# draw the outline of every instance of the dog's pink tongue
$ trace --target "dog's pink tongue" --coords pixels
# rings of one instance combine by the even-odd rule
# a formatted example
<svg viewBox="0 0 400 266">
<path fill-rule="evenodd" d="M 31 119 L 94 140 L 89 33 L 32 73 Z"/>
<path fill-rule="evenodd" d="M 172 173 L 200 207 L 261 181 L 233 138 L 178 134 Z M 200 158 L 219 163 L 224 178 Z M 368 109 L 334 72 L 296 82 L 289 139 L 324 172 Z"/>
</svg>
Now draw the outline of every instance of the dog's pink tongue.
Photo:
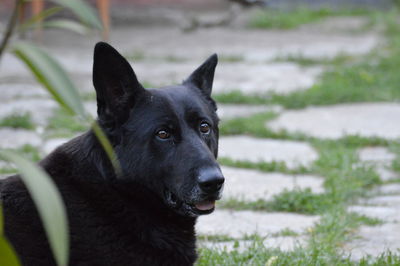
<svg viewBox="0 0 400 266">
<path fill-rule="evenodd" d="M 198 210 L 206 211 L 207 210 L 213 209 L 215 205 L 215 201 L 201 201 L 203 202 L 196 203 L 195 206 Z"/>
</svg>

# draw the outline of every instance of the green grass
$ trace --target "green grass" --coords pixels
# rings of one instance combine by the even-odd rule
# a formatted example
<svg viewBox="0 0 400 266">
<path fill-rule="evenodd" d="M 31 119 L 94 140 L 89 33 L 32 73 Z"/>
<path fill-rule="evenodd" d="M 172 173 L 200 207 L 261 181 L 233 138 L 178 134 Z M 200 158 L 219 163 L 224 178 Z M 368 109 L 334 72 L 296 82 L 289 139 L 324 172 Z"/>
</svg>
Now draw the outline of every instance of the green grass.
<svg viewBox="0 0 400 266">
<path fill-rule="evenodd" d="M 277 104 L 289 109 L 297 109 L 306 107 L 312 105 L 316 106 L 325 105 L 330 105 L 342 103 L 367 102 L 375 102 L 380 101 L 387 102 L 400 101 L 400 76 L 398 70 L 400 63 L 400 24 L 398 18 L 400 12 L 392 11 L 376 17 L 378 21 L 385 26 L 385 32 L 388 40 L 387 44 L 364 56 L 356 60 L 351 60 L 351 64 L 348 63 L 346 58 L 337 57 L 333 62 L 326 61 L 325 63 L 331 66 L 329 70 L 321 75 L 320 80 L 312 87 L 304 91 L 297 91 L 284 95 L 273 93 L 269 93 L 254 95 L 245 95 L 238 90 L 227 93 L 214 95 L 214 97 L 218 102 L 225 103 L 266 104 Z M 298 58 L 294 57 L 287 59 L 304 65 L 318 63 L 322 63 L 315 60 L 302 57 Z"/>
<path fill-rule="evenodd" d="M 321 65 L 330 66 L 341 66 L 359 61 L 359 59 L 358 59 L 353 56 L 352 56 L 345 54 L 338 54 L 340 55 L 333 57 L 335 58 L 312 58 L 306 57 L 300 54 L 298 55 L 291 55 L 282 57 L 282 56 L 278 57 L 273 60 L 276 62 L 292 62 L 304 67 L 308 67 Z"/>
<path fill-rule="evenodd" d="M 280 172 L 290 174 L 305 174 L 310 173 L 310 171 L 307 167 L 301 166 L 300 166 L 296 168 L 288 168 L 285 163 L 285 162 L 278 161 L 266 162 L 254 162 L 237 160 L 233 160 L 229 158 L 223 157 L 218 158 L 218 162 L 222 165 L 241 168 L 252 169 L 253 169 L 265 172 Z"/>
<path fill-rule="evenodd" d="M 242 62 L 246 59 L 241 55 L 221 55 L 218 57 L 218 61 L 221 62 L 235 63 L 240 62 Z"/>
<path fill-rule="evenodd" d="M 85 132 L 89 127 L 75 117 L 69 114 L 63 109 L 59 109 L 54 112 L 54 115 L 50 118 L 47 127 L 48 132 L 46 133 L 51 136 L 68 137 L 72 136 L 77 133 Z"/>
<path fill-rule="evenodd" d="M 0 120 L 0 127 L 8 127 L 17 129 L 18 128 L 23 129 L 27 129 L 31 130 L 35 128 L 35 126 L 33 122 L 32 121 L 31 116 L 29 113 L 17 114 L 19 113 L 15 113 L 5 117 Z"/>
<path fill-rule="evenodd" d="M 277 115 L 272 113 L 265 113 L 245 118 L 221 122 L 221 135 L 245 134 L 257 137 L 307 141 L 318 151 L 319 157 L 305 172 L 323 177 L 325 192 L 321 194 L 314 194 L 308 189 L 285 191 L 268 201 L 247 202 L 242 200 L 233 199 L 220 202 L 220 206 L 233 209 L 248 209 L 262 211 L 286 211 L 320 215 L 321 219 L 316 226 L 308 230 L 309 238 L 308 244 L 288 252 L 265 248 L 262 244 L 263 238 L 254 236 L 254 243 L 250 248 L 243 250 L 238 248 L 232 251 L 221 250 L 201 249 L 198 265 L 363 265 L 400 265 L 400 256 L 389 252 L 377 257 L 366 257 L 356 262 L 341 252 L 343 244 L 354 240 L 354 234 L 360 225 L 374 226 L 381 224 L 381 220 L 346 211 L 347 207 L 361 197 L 365 197 L 372 188 L 383 183 L 377 173 L 370 165 L 360 162 L 356 152 L 359 148 L 369 146 L 386 146 L 397 155 L 391 168 L 400 172 L 400 146 L 397 142 L 378 138 L 367 138 L 359 136 L 347 136 L 337 140 L 323 140 L 283 131 L 273 132 L 263 126 Z M 308 90 L 287 95 L 256 95 L 246 96 L 237 91 L 228 94 L 216 95 L 217 102 L 225 102 L 262 104 L 280 104 L 287 108 L 301 108 L 311 105 L 322 105 L 349 102 L 382 101 L 400 101 L 400 76 L 397 69 L 400 64 L 400 24 L 392 18 L 392 14 L 386 13 L 385 23 L 389 41 L 386 46 L 362 58 L 348 61 L 326 62 L 307 61 L 302 58 L 291 58 L 304 65 L 323 64 L 331 65 L 330 71 L 324 74 L 318 84 Z M 290 172 L 286 165 L 278 162 L 268 163 L 254 163 L 230 160 L 222 157 L 219 162 L 226 165 L 270 171 Z"/>
<path fill-rule="evenodd" d="M 357 9 L 352 9 L 334 10 L 326 8 L 316 9 L 302 8 L 298 8 L 289 11 L 268 9 L 262 10 L 258 10 L 254 15 L 249 23 L 249 27 L 253 28 L 266 29 L 293 29 L 305 24 L 319 21 L 328 17 L 335 16 L 352 16 L 369 15 L 372 11 Z"/>
<path fill-rule="evenodd" d="M 279 139 L 314 142 L 315 141 L 319 141 L 317 138 L 309 137 L 304 134 L 293 132 L 290 133 L 284 130 L 274 131 L 265 126 L 267 122 L 276 118 L 278 114 L 270 112 L 265 113 L 260 113 L 244 118 L 236 118 L 220 122 L 220 135 L 249 135 L 261 138 Z M 364 137 L 356 135 L 348 135 L 336 140 L 324 140 L 327 142 L 341 143 L 352 147 L 379 146 L 389 146 L 394 144 L 396 142 L 377 137 Z M 254 165 L 253 168 L 257 168 Z"/>
<path fill-rule="evenodd" d="M 324 212 L 331 203 L 326 195 L 322 194 L 313 194 L 309 188 L 307 189 L 297 189 L 290 191 L 286 190 L 281 193 L 274 196 L 272 200 L 268 201 L 263 200 L 259 200 L 252 202 L 248 202 L 235 199 L 224 200 L 219 203 L 219 207 L 237 210 L 252 210 L 257 211 L 280 212 L 293 212 L 305 214 L 316 214 Z"/>
</svg>

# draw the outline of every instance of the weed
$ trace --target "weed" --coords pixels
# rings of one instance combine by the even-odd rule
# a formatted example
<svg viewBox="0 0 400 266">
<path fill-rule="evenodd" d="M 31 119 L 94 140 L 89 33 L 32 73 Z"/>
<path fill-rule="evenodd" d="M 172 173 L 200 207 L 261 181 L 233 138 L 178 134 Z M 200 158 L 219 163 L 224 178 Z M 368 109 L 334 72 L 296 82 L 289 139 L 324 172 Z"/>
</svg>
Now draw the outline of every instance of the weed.
<svg viewBox="0 0 400 266">
<path fill-rule="evenodd" d="M 31 116 L 29 113 L 17 114 L 19 113 L 15 113 L 5 117 L 0 120 L 0 127 L 20 128 L 25 129 L 34 129 L 35 127 L 34 123 L 32 121 Z"/>
<path fill-rule="evenodd" d="M 257 11 L 249 23 L 249 27 L 253 28 L 270 29 L 291 29 L 299 27 L 301 25 L 319 21 L 325 18 L 332 16 L 340 16 L 338 15 L 353 16 L 366 15 L 372 13 L 367 10 L 355 9 L 351 9 L 335 10 L 324 8 L 315 10 L 307 8 L 298 8 L 293 10 L 288 11 L 280 10 L 274 10 L 266 9 Z"/>
</svg>

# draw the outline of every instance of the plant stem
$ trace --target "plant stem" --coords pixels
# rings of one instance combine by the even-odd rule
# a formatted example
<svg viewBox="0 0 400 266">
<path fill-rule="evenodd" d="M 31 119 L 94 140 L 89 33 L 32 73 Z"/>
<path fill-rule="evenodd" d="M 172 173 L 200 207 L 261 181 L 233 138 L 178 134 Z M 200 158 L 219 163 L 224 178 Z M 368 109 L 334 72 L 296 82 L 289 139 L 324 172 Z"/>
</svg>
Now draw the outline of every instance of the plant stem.
<svg viewBox="0 0 400 266">
<path fill-rule="evenodd" d="M 24 0 L 16 0 L 15 3 L 15 5 L 11 16 L 9 21 L 5 32 L 0 44 L 0 61 L 4 52 L 8 45 L 10 39 L 13 34 L 15 27 L 17 23 L 18 17 L 19 8 L 23 3 Z"/>
</svg>

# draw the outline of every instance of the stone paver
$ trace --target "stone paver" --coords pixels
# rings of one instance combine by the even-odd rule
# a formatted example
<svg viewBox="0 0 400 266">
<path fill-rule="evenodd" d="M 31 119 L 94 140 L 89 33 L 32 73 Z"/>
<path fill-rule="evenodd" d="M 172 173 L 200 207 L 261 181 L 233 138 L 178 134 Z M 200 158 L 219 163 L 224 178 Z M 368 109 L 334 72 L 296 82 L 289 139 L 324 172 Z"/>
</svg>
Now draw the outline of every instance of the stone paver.
<svg viewBox="0 0 400 266">
<path fill-rule="evenodd" d="M 396 155 L 390 152 L 387 148 L 383 147 L 365 147 L 367 148 L 363 148 L 358 151 L 358 155 L 360 160 L 366 162 L 370 162 L 380 164 L 387 164 L 389 163 L 396 158 Z"/>
<path fill-rule="evenodd" d="M 262 243 L 265 248 L 272 249 L 279 249 L 282 251 L 292 251 L 296 247 L 305 245 L 305 237 L 291 237 L 285 236 L 287 237 L 267 237 Z M 240 241 L 213 242 L 205 242 L 203 241 L 198 243 L 198 247 L 204 247 L 209 248 L 215 250 L 225 250 L 229 252 L 235 250 L 241 252 L 245 251 L 254 245 L 254 242 L 249 240 L 242 240 Z"/>
<path fill-rule="evenodd" d="M 319 220 L 319 216 L 311 216 L 289 213 L 268 213 L 247 211 L 216 210 L 212 215 L 202 216 L 198 219 L 196 227 L 198 233 L 205 235 L 227 235 L 234 238 L 240 238 L 247 235 L 258 234 L 261 236 L 266 236 L 270 234 L 277 233 L 288 228 L 297 233 L 301 233 L 310 227 L 311 227 Z"/>
<path fill-rule="evenodd" d="M 0 84 L 0 88 L 1 94 L 0 99 L 1 97 L 2 101 L 7 101 L 18 98 L 42 97 L 50 95 L 38 84 L 20 83 L 13 84 L 15 83 L 7 83 L 3 84 Z"/>
<path fill-rule="evenodd" d="M 10 115 L 15 114 L 20 114 L 29 113 L 31 116 L 33 122 L 40 125 L 45 125 L 49 119 L 53 114 L 52 110 L 58 106 L 56 102 L 50 99 L 42 98 L 23 98 L 19 99 L 6 102 L 3 101 L 0 107 L 0 119 Z"/>
<path fill-rule="evenodd" d="M 227 157 L 236 160 L 255 162 L 270 162 L 274 161 L 285 162 L 289 168 L 294 168 L 300 166 L 309 166 L 312 162 L 318 158 L 317 152 L 308 144 L 304 142 L 288 141 L 281 140 L 263 139 L 256 138 L 245 136 L 229 136 L 220 138 L 220 148 L 219 153 L 220 157 Z"/>
<path fill-rule="evenodd" d="M 390 139 L 395 139 L 400 137 L 400 123 L 397 122 L 400 115 L 400 104 L 394 103 L 359 103 L 357 104 L 345 104 L 321 107 L 312 107 L 296 111 L 288 111 L 284 112 L 276 119 L 267 123 L 268 127 L 274 130 L 279 130 L 284 129 L 290 132 L 299 132 L 313 137 L 333 139 L 339 138 L 348 135 L 358 135 L 366 137 L 380 137 Z"/>
<path fill-rule="evenodd" d="M 34 146 L 39 146 L 42 142 L 41 138 L 35 133 L 36 132 L 26 130 L 18 129 L 0 128 L 0 148 L 18 148 L 26 144 Z"/>
<path fill-rule="evenodd" d="M 285 190 L 293 190 L 297 188 L 310 188 L 315 193 L 321 193 L 324 191 L 323 186 L 324 178 L 306 175 L 289 175 L 278 173 L 264 173 L 254 170 L 243 169 L 228 167 L 222 167 L 222 171 L 226 179 L 225 185 L 224 186 L 223 199 L 235 198 L 236 199 L 250 201 L 255 201 L 260 199 L 267 200 L 271 199 L 275 195 L 279 194 Z"/>
<path fill-rule="evenodd" d="M 57 138 L 55 139 L 50 139 L 46 141 L 42 147 L 42 151 L 46 156 L 58 147 L 63 144 L 69 141 L 70 139 L 61 138 Z"/>
<path fill-rule="evenodd" d="M 358 260 L 367 255 L 378 256 L 384 252 L 390 250 L 395 254 L 400 255 L 400 251 L 397 249 L 400 249 L 400 223 L 388 223 L 383 225 L 373 226 L 375 227 L 364 226 L 360 227 L 358 233 L 360 238 L 355 240 L 350 243 L 345 245 L 345 247 L 351 254 L 351 258 L 354 260 Z"/>
<path fill-rule="evenodd" d="M 221 120 L 226 120 L 230 119 L 250 116 L 258 113 L 262 113 L 269 112 L 278 113 L 282 111 L 282 107 L 277 105 L 268 106 L 262 105 L 256 105 L 234 104 L 218 104 L 218 108 L 217 113 Z"/>
</svg>

